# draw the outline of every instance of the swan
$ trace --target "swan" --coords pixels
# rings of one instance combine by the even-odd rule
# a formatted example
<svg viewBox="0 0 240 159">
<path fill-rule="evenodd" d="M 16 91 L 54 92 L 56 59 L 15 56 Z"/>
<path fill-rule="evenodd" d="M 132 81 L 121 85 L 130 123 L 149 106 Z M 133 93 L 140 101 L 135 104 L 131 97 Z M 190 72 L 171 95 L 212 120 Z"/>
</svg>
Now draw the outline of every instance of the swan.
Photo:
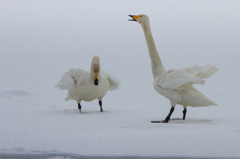
<svg viewBox="0 0 240 159">
<path fill-rule="evenodd" d="M 153 78 L 154 78 L 153 86 L 156 91 L 163 96 L 170 100 L 171 107 L 170 111 L 165 120 L 161 121 L 152 121 L 152 123 L 158 123 L 162 122 L 164 123 L 168 123 L 170 119 L 175 107 L 178 104 L 184 107 L 182 120 L 185 120 L 188 106 L 196 107 L 207 106 L 211 106 L 217 105 L 216 103 L 204 95 L 193 87 L 194 84 L 199 84 L 203 85 L 206 81 L 204 79 L 209 77 L 218 71 L 217 67 L 210 65 L 205 66 L 201 67 L 196 65 L 196 66 L 179 69 L 175 69 L 165 70 L 161 61 L 155 45 L 150 26 L 149 17 L 146 15 L 143 14 L 139 15 L 128 15 L 132 18 L 128 21 L 134 21 L 139 23 L 142 27 L 145 37 L 151 61 Z"/>
<path fill-rule="evenodd" d="M 100 112 L 103 112 L 102 105 L 102 100 L 103 98 L 106 94 L 108 90 L 112 91 L 118 89 L 121 83 L 122 82 L 112 75 L 106 72 L 107 71 L 100 70 L 100 59 L 98 56 L 94 56 L 92 59 L 91 67 L 90 71 L 86 71 L 82 69 L 71 69 L 65 73 L 63 75 L 60 80 L 56 85 L 55 88 L 57 88 L 57 87 L 61 90 L 68 90 L 68 96 L 64 99 L 67 100 L 75 100 L 78 104 L 78 108 L 80 112 L 82 107 L 81 104 L 81 100 L 89 102 L 95 99 L 99 99 Z"/>
</svg>

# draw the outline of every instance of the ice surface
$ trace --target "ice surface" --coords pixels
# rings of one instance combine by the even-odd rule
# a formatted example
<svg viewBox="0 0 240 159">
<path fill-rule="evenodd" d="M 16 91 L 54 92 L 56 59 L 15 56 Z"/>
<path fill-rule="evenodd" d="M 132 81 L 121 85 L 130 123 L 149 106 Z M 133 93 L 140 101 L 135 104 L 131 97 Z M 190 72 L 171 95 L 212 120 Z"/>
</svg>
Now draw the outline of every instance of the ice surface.
<svg viewBox="0 0 240 159">
<path fill-rule="evenodd" d="M 33 156 L 39 154 L 50 155 L 45 158 L 76 158 L 80 156 L 92 157 L 107 156 L 121 156 L 185 158 L 240 158 L 240 117 L 239 94 L 240 86 L 239 82 L 240 18 L 239 1 L 193 1 L 189 0 L 183 1 L 106 1 L 78 1 L 74 0 L 66 1 L 48 0 L 38 1 L 0 1 L 0 17 L 1 21 L 0 30 L 0 73 L 0 158 L 8 158 L 12 155 L 19 159 L 23 155 Z M 215 64 L 220 70 L 205 82 L 205 86 L 196 86 L 196 88 L 219 105 L 219 107 L 189 108 L 185 121 L 173 121 L 167 124 L 152 124 L 150 120 L 164 120 L 170 109 L 169 100 L 156 93 L 152 85 L 153 80 L 149 55 L 141 26 L 135 22 L 128 22 L 128 14 L 142 14 L 146 14 L 150 17 L 152 31 L 160 57 L 166 69 L 182 68 L 199 65 Z M 92 57 L 97 55 L 101 58 L 101 68 L 123 81 L 118 91 L 109 91 L 103 100 L 103 113 L 99 112 L 98 101 L 82 102 L 82 112 L 80 115 L 75 101 L 64 101 L 68 91 L 62 91 L 54 88 L 64 72 L 72 68 L 81 68 L 89 71 Z M 172 117 L 177 118 L 182 117 L 182 107 L 177 105 Z"/>
</svg>

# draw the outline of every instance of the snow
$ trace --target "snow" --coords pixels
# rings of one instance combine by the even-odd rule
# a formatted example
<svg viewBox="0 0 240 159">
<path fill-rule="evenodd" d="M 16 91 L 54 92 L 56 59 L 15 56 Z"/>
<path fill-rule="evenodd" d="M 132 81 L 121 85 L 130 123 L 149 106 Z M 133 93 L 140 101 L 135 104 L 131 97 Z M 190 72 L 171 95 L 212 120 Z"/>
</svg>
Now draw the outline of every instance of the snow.
<svg viewBox="0 0 240 159">
<path fill-rule="evenodd" d="M 239 92 L 240 87 L 239 80 L 240 20 L 239 1 L 214 0 L 210 1 L 147 1 L 143 0 L 135 1 L 110 1 L 106 0 L 98 1 L 66 1 L 60 0 L 26 1 L 22 0 L 16 1 L 0 1 L 0 17 L 1 21 L 0 30 L 0 73 L 0 158 L 21 158 L 21 155 L 27 155 L 31 158 L 37 158 L 33 155 L 48 155 L 41 158 L 72 158 L 80 156 L 90 157 L 123 156 L 185 158 L 240 158 L 239 146 L 240 142 Z M 127 14 L 147 14 L 150 18 L 153 35 L 163 64 L 166 69 L 183 68 L 196 65 L 203 66 L 209 64 L 215 64 L 220 70 L 206 81 L 205 85 L 195 87 L 220 106 L 193 108 L 189 106 L 185 121 L 173 121 L 167 124 L 152 124 L 150 120 L 163 120 L 169 112 L 170 108 L 169 100 L 158 94 L 154 89 L 152 85 L 153 80 L 149 55 L 141 26 L 134 22 L 129 22 Z M 89 71 L 92 57 L 96 55 L 100 56 L 102 68 L 123 81 L 118 91 L 109 91 L 103 100 L 103 113 L 99 112 L 98 101 L 82 102 L 82 112 L 80 115 L 75 101 L 64 102 L 67 92 L 54 88 L 64 72 L 72 68 L 81 68 Z M 182 106 L 177 106 L 171 118 L 182 118 Z"/>
</svg>

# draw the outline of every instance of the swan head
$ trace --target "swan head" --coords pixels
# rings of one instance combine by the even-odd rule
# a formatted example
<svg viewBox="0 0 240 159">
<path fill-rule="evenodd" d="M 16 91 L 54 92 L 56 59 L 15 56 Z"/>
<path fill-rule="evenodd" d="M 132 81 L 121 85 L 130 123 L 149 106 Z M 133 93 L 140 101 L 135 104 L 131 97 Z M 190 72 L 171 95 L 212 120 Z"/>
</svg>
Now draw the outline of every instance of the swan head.
<svg viewBox="0 0 240 159">
<path fill-rule="evenodd" d="M 139 15 L 128 15 L 133 19 L 129 19 L 129 21 L 135 21 L 141 24 L 142 25 L 150 24 L 149 23 L 149 17 L 147 15 L 141 14 Z"/>
<path fill-rule="evenodd" d="M 94 56 L 92 59 L 91 71 L 93 72 L 94 76 L 94 84 L 97 86 L 99 82 L 98 83 L 99 79 L 100 67 L 100 58 L 98 56 Z"/>
</svg>

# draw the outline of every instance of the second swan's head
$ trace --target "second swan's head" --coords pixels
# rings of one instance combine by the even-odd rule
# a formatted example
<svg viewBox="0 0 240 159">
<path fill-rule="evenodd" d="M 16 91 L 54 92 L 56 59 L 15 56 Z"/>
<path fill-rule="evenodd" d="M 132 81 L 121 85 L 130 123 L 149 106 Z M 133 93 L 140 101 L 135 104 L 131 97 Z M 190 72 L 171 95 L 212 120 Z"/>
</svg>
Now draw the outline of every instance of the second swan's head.
<svg viewBox="0 0 240 159">
<path fill-rule="evenodd" d="M 129 19 L 129 21 L 135 21 L 141 24 L 142 25 L 150 24 L 149 23 L 149 17 L 146 15 L 143 14 L 139 15 L 128 15 L 133 19 Z"/>
<path fill-rule="evenodd" d="M 100 68 L 100 58 L 98 56 L 94 56 L 92 59 L 91 71 L 93 72 L 94 76 L 94 84 L 97 86 L 99 82 L 99 78 Z"/>
</svg>

